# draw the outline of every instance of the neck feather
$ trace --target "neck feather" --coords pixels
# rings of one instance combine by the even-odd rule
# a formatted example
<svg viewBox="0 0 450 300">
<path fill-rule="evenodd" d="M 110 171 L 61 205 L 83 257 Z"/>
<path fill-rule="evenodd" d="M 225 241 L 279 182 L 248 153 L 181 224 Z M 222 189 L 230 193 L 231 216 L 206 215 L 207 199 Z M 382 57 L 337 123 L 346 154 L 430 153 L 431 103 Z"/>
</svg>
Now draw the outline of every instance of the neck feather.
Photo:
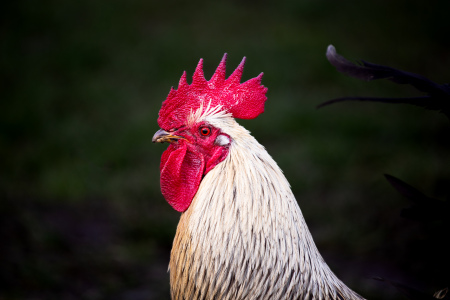
<svg viewBox="0 0 450 300">
<path fill-rule="evenodd" d="M 315 246 L 300 209 L 282 172 L 264 148 L 244 129 L 238 125 L 232 135 L 233 140 L 228 157 L 205 176 L 189 209 L 181 216 L 173 246 L 170 264 L 172 299 L 362 299 L 335 276 L 326 264 Z"/>
</svg>

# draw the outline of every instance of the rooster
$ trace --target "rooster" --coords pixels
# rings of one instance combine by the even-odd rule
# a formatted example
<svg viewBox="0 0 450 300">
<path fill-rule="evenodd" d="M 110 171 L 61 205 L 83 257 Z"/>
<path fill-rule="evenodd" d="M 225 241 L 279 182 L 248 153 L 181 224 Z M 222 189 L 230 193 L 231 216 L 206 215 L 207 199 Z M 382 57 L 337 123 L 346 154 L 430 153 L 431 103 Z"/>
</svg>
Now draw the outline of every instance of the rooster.
<svg viewBox="0 0 450 300">
<path fill-rule="evenodd" d="M 226 79 L 226 53 L 209 82 L 204 78 L 202 58 L 198 64 L 189 85 L 185 71 L 182 76 L 177 89 L 172 88 L 159 113 L 158 124 L 161 128 L 154 134 L 153 142 L 169 142 L 169 147 L 162 155 L 160 167 L 160 181 L 162 193 L 168 203 L 181 214 L 171 252 L 169 267 L 172 299 L 364 299 L 339 280 L 324 261 L 315 244 L 287 180 L 276 163 L 261 144 L 244 128 L 237 123 L 235 119 L 253 119 L 264 111 L 267 88 L 261 84 L 263 73 L 241 84 L 245 57 L 232 74 Z"/>
</svg>

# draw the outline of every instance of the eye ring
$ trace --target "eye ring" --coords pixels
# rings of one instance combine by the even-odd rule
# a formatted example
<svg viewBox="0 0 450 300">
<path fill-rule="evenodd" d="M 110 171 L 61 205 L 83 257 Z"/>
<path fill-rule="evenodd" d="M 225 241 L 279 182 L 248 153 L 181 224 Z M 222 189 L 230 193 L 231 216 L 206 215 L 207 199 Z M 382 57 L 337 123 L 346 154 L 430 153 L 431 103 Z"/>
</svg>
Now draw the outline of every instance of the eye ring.
<svg viewBox="0 0 450 300">
<path fill-rule="evenodd" d="M 203 136 L 209 136 L 211 133 L 211 129 L 209 127 L 203 126 L 204 127 L 200 127 L 200 134 Z"/>
</svg>

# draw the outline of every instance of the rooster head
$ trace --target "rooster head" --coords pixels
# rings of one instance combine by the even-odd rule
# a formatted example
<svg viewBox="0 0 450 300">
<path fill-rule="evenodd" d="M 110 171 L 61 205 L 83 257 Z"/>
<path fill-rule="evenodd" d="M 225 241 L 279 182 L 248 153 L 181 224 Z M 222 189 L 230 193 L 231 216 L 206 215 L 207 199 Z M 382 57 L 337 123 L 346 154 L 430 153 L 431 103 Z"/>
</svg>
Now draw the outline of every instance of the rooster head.
<svg viewBox="0 0 450 300">
<path fill-rule="evenodd" d="M 176 210 L 182 212 L 188 209 L 200 185 L 202 178 L 212 169 L 226 158 L 232 143 L 232 137 L 219 127 L 208 122 L 208 117 L 212 115 L 228 116 L 232 118 L 251 119 L 255 118 L 264 111 L 267 88 L 261 84 L 262 73 L 258 76 L 240 84 L 245 61 L 245 57 L 233 73 L 226 79 L 226 61 L 227 55 L 225 54 L 211 79 L 207 81 L 204 76 L 203 69 L 203 59 L 200 60 L 193 75 L 192 84 L 187 84 L 186 71 L 182 75 L 177 89 L 172 88 L 159 113 L 158 124 L 161 128 L 154 135 L 153 142 L 170 142 L 169 148 L 162 155 L 160 167 L 160 181 L 162 194 L 171 206 Z"/>
</svg>

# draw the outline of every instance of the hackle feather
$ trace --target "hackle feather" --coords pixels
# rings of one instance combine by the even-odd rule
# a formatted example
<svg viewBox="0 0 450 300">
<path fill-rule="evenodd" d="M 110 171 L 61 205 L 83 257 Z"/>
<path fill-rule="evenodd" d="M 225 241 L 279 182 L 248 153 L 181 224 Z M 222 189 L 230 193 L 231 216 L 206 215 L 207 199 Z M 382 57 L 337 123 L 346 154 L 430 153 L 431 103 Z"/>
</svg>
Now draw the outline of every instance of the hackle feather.
<svg viewBox="0 0 450 300">
<path fill-rule="evenodd" d="M 170 263 L 171 293 L 173 299 L 363 299 L 344 284 L 334 275 L 322 258 L 317 249 L 287 180 L 280 169 L 264 148 L 242 127 L 228 114 L 209 106 L 209 114 L 192 112 L 192 120 L 207 122 L 228 134 L 232 140 L 229 155 L 204 177 L 190 207 L 181 216 L 173 246 Z"/>
</svg>

